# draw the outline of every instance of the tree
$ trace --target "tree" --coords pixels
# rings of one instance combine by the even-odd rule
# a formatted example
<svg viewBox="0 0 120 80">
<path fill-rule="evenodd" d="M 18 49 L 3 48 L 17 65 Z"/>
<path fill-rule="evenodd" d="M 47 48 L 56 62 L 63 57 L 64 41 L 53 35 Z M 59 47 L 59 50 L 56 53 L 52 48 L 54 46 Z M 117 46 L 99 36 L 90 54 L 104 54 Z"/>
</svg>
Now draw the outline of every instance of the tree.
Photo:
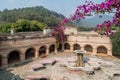
<svg viewBox="0 0 120 80">
<path fill-rule="evenodd" d="M 40 22 L 39 22 L 35 20 L 34 20 L 30 22 L 30 30 L 33 31 L 41 31 L 45 28 L 44 27 L 48 26 L 44 23 Z"/>
<path fill-rule="evenodd" d="M 0 33 L 10 33 L 11 28 L 11 24 L 9 23 L 4 23 L 0 25 Z"/>
<path fill-rule="evenodd" d="M 14 29 L 14 32 L 22 32 L 35 31 L 42 31 L 44 28 L 45 27 L 48 25 L 46 24 L 45 23 L 36 21 L 37 20 L 30 21 L 23 19 L 21 19 L 19 20 L 15 23 L 4 23 L 0 24 L 0 32 L 3 33 L 10 33 L 10 30 L 13 29 Z"/>
<path fill-rule="evenodd" d="M 30 20 L 30 21 L 34 20 L 45 23 L 46 24 L 49 26 L 54 26 L 58 25 L 59 19 L 64 19 L 64 16 L 53 11 L 51 11 L 41 6 L 35 6 L 37 7 L 32 7 L 22 8 L 10 10 L 6 9 L 2 11 L 0 11 L 0 23 L 4 23 L 2 22 L 7 23 L 14 23 L 18 20 L 21 19 Z"/>
<path fill-rule="evenodd" d="M 119 55 L 120 57 L 120 52 L 119 54 L 120 50 L 120 29 L 119 31 L 115 33 L 115 34 L 110 37 L 112 42 L 113 48 L 112 46 L 113 52 L 114 55 Z"/>
<path fill-rule="evenodd" d="M 58 45 L 62 44 L 62 46 L 65 40 L 65 36 L 64 32 L 65 28 L 64 26 L 60 26 L 52 28 L 55 30 L 50 34 L 55 37 L 56 41 L 56 47 L 59 48 L 60 46 Z"/>
<path fill-rule="evenodd" d="M 16 27 L 16 31 L 19 32 L 24 31 L 22 32 L 26 31 L 30 31 L 30 26 L 29 28 L 30 24 L 30 21 L 22 19 L 21 19 L 16 22 L 17 26 Z"/>
</svg>

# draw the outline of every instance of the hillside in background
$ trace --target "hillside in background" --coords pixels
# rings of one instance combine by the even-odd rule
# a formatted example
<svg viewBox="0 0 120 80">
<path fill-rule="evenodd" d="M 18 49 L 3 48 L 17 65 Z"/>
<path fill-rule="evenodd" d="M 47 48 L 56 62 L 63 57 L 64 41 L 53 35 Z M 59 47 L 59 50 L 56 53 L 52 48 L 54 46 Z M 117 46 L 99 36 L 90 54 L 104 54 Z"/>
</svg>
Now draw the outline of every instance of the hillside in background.
<svg viewBox="0 0 120 80">
<path fill-rule="evenodd" d="M 37 7 L 32 7 L 22 8 L 10 10 L 6 9 L 2 11 L 0 11 L 0 23 L 13 23 L 20 19 L 24 19 L 32 21 L 30 20 L 36 20 L 40 22 L 42 22 L 48 25 L 49 26 L 54 26 L 58 25 L 59 20 L 64 19 L 64 16 L 61 14 L 56 13 L 58 12 L 51 11 L 47 9 L 42 6 L 35 6 Z"/>
<path fill-rule="evenodd" d="M 48 26 L 50 27 L 54 26 L 58 26 L 59 22 L 65 18 L 62 14 L 58 14 L 57 12 L 51 11 L 47 9 L 42 6 L 35 6 L 37 7 L 32 7 L 22 8 L 10 10 L 6 9 L 2 11 L 0 11 L 0 33 L 10 33 L 11 30 L 14 30 L 14 32 L 22 32 L 37 31 L 41 31 L 45 28 L 44 27 Z"/>
<path fill-rule="evenodd" d="M 94 27 L 98 24 L 100 24 L 105 21 L 108 20 L 112 20 L 112 16 L 104 14 L 103 13 L 102 18 L 99 18 L 99 15 L 96 15 L 90 18 L 85 18 L 85 19 L 78 22 L 75 22 L 73 23 L 79 27 L 84 27 L 89 28 Z"/>
</svg>

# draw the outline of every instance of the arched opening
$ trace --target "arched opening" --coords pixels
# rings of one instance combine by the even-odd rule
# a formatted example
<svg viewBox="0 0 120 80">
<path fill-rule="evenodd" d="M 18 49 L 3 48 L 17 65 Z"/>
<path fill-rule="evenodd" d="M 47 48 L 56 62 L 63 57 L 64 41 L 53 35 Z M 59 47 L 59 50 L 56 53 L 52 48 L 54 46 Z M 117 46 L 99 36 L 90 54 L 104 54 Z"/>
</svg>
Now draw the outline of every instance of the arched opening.
<svg viewBox="0 0 120 80">
<path fill-rule="evenodd" d="M 99 46 L 97 49 L 97 54 L 107 54 L 107 51 L 106 47 L 103 46 Z"/>
<path fill-rule="evenodd" d="M 39 56 L 42 58 L 46 56 L 46 48 L 47 47 L 44 46 L 40 47 L 39 52 Z"/>
<path fill-rule="evenodd" d="M 35 49 L 34 48 L 30 48 L 26 50 L 25 55 L 25 59 L 30 59 L 35 57 Z"/>
<path fill-rule="evenodd" d="M 60 43 L 57 49 L 58 52 L 61 52 L 62 50 L 62 44 Z"/>
<path fill-rule="evenodd" d="M 74 44 L 73 49 L 74 50 L 80 50 L 81 49 L 79 44 Z"/>
<path fill-rule="evenodd" d="M 88 52 L 86 53 L 92 53 L 93 51 L 93 49 L 91 45 L 85 45 L 84 50 Z"/>
<path fill-rule="evenodd" d="M 55 50 L 55 45 L 53 44 L 51 45 L 50 45 L 49 49 L 49 53 L 53 53 Z"/>
<path fill-rule="evenodd" d="M 66 50 L 70 50 L 70 45 L 67 43 L 64 44 L 64 49 Z"/>
<path fill-rule="evenodd" d="M 49 80 L 46 78 L 42 78 L 39 80 Z"/>
<path fill-rule="evenodd" d="M 2 66 L 2 56 L 0 54 L 0 66 Z"/>
<path fill-rule="evenodd" d="M 9 53 L 8 58 L 8 64 L 10 64 L 15 63 L 20 61 L 20 53 L 17 51 L 11 51 L 13 52 Z"/>
</svg>

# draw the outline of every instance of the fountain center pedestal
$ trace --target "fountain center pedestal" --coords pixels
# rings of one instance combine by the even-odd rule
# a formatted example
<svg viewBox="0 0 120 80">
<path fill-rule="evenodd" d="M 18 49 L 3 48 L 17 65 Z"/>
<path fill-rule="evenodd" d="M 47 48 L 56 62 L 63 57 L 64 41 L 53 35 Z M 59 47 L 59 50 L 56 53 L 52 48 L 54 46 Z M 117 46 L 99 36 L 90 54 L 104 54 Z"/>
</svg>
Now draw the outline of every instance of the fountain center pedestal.
<svg viewBox="0 0 120 80">
<path fill-rule="evenodd" d="M 73 52 L 77 54 L 77 60 L 75 66 L 76 67 L 84 67 L 85 65 L 85 63 L 83 61 L 83 56 L 85 53 L 85 51 L 80 50 L 76 50 Z"/>
</svg>

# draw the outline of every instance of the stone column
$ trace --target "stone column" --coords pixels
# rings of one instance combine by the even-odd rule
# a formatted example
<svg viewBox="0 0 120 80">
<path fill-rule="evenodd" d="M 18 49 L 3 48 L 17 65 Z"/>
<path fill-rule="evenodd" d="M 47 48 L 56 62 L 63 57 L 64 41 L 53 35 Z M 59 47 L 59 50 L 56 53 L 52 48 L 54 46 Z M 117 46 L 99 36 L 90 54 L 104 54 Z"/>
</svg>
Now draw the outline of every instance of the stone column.
<svg viewBox="0 0 120 80">
<path fill-rule="evenodd" d="M 70 46 L 70 52 L 73 52 L 73 46 Z"/>
<path fill-rule="evenodd" d="M 36 60 L 39 56 L 39 51 L 36 51 L 35 54 L 35 58 Z"/>
<path fill-rule="evenodd" d="M 49 55 L 49 48 L 46 48 L 46 56 Z"/>
<path fill-rule="evenodd" d="M 7 57 L 2 57 L 2 66 L 4 66 L 8 65 L 8 62 Z"/>
<path fill-rule="evenodd" d="M 107 52 L 107 56 L 108 55 L 112 56 L 112 50 L 108 50 Z"/>
<path fill-rule="evenodd" d="M 55 52 L 57 55 L 57 48 L 55 46 Z"/>
<path fill-rule="evenodd" d="M 93 48 L 93 52 L 92 55 L 97 55 L 97 49 L 95 48 Z"/>
<path fill-rule="evenodd" d="M 25 54 L 20 54 L 20 61 L 23 62 L 25 61 Z"/>
<path fill-rule="evenodd" d="M 77 54 L 77 60 L 76 67 L 84 67 L 85 65 L 83 61 L 83 54 Z"/>
<path fill-rule="evenodd" d="M 64 44 L 62 44 L 62 51 L 64 51 Z"/>
<path fill-rule="evenodd" d="M 85 52 L 81 50 L 75 50 L 77 51 L 73 51 L 77 54 L 77 61 L 75 66 L 78 67 L 84 67 L 85 65 L 83 61 L 83 54 L 85 54 Z"/>
<path fill-rule="evenodd" d="M 84 51 L 84 47 L 80 47 L 82 48 L 80 49 Z"/>
</svg>

